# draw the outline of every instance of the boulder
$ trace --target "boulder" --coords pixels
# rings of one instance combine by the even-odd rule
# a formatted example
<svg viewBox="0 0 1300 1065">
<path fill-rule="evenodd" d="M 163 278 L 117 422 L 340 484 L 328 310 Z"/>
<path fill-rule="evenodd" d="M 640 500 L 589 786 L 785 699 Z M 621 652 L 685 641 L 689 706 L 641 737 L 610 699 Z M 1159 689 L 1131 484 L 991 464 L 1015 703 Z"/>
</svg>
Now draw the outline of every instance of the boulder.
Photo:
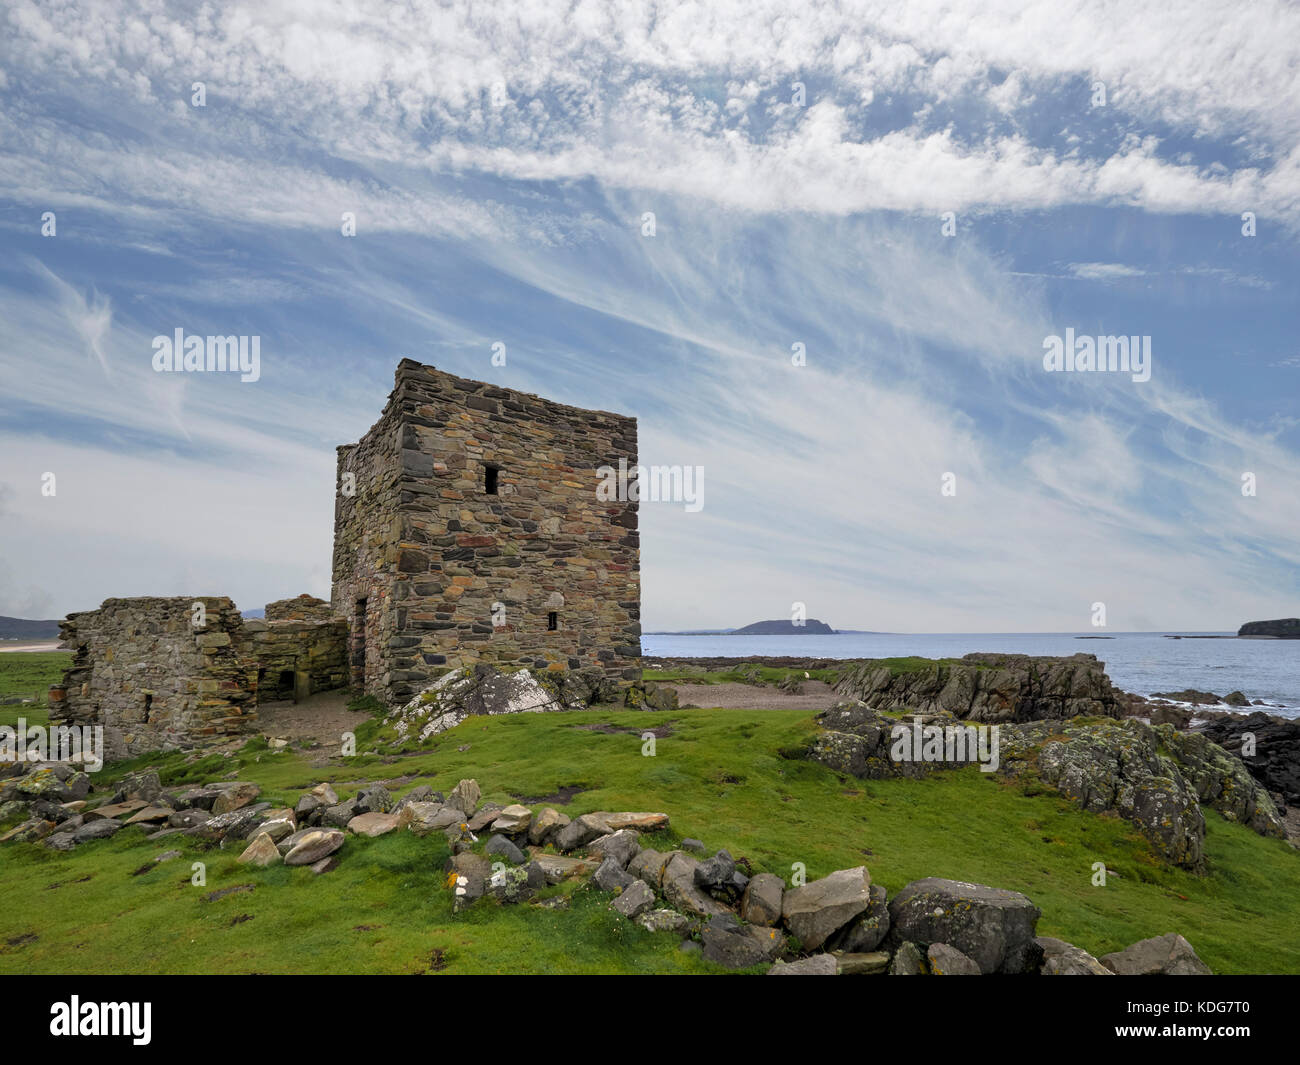
<svg viewBox="0 0 1300 1065">
<path fill-rule="evenodd" d="M 598 868 L 598 862 L 593 859 L 583 859 L 535 852 L 531 859 L 542 869 L 548 883 L 555 884 L 575 876 L 583 876 L 591 874 Z"/>
<path fill-rule="evenodd" d="M 422 741 L 453 728 L 471 716 L 564 711 L 567 707 L 527 669 L 505 674 L 485 663 L 470 668 L 451 670 L 403 706 L 388 714 L 384 721 L 393 727 L 400 743 L 413 739 Z"/>
<path fill-rule="evenodd" d="M 694 873 L 696 884 L 707 891 L 720 890 L 731 886 L 731 882 L 736 872 L 736 865 L 731 855 L 725 849 L 719 851 L 711 858 L 699 862 Z"/>
<path fill-rule="evenodd" d="M 397 827 L 409 829 L 413 834 L 422 837 L 436 831 L 443 831 L 461 824 L 464 818 L 464 812 L 452 806 L 429 802 L 415 802 L 404 807 L 397 815 Z"/>
<path fill-rule="evenodd" d="M 1269 792 L 1281 794 L 1287 806 L 1300 806 L 1300 720 L 1284 719 L 1256 711 L 1248 715 L 1227 714 L 1206 724 L 1202 733 L 1229 754 L 1239 757 L 1252 777 Z M 1248 734 L 1253 740 L 1253 750 L 1244 744 Z M 1244 754 L 1243 750 L 1252 750 L 1251 754 Z"/>
<path fill-rule="evenodd" d="M 870 888 L 870 903 L 867 909 L 832 937 L 831 946 L 833 950 L 851 953 L 872 953 L 884 942 L 890 928 L 890 921 L 886 890 L 882 885 L 872 884 Z"/>
<path fill-rule="evenodd" d="M 899 946 L 894 955 L 888 970 L 889 975 L 926 975 L 926 971 L 924 957 L 916 944 L 909 942 L 903 942 Z"/>
<path fill-rule="evenodd" d="M 889 904 L 892 941 L 909 942 L 925 947 L 937 942 L 952 946 L 973 960 L 984 974 L 1037 972 L 1043 952 L 1033 939 L 1040 911 L 1024 894 L 985 886 L 936 878 L 927 878 L 909 883 Z"/>
<path fill-rule="evenodd" d="M 707 917 L 728 914 L 727 908 L 703 892 L 695 883 L 695 873 L 698 863 L 695 859 L 681 852 L 674 852 L 664 868 L 661 888 L 664 898 L 672 905 L 685 914 L 698 917 Z"/>
<path fill-rule="evenodd" d="M 120 819 L 148 807 L 149 804 L 142 800 L 129 800 L 118 803 L 110 803 L 85 812 L 84 817 L 87 822 L 105 819 Z"/>
<path fill-rule="evenodd" d="M 1041 975 L 1114 975 L 1106 968 L 1093 956 L 1080 948 L 1061 940 L 1049 937 L 1037 937 L 1035 941 L 1045 954 L 1040 970 Z"/>
<path fill-rule="evenodd" d="M 599 814 L 585 814 L 556 831 L 553 837 L 553 841 L 558 850 L 567 852 L 582 848 L 602 836 L 611 834 L 615 831 L 614 827 Z"/>
<path fill-rule="evenodd" d="M 285 864 L 291 866 L 312 865 L 333 854 L 343 846 L 345 835 L 342 831 L 330 829 L 317 829 L 305 832 L 284 856 Z"/>
<path fill-rule="evenodd" d="M 502 903 L 512 904 L 521 901 L 533 893 L 529 885 L 529 872 L 526 868 L 501 866 L 493 869 L 485 884 L 485 893 L 491 895 Z"/>
<path fill-rule="evenodd" d="M 53 833 L 57 826 L 55 822 L 39 818 L 31 818 L 24 821 L 4 834 L 0 836 L 0 842 L 36 842 L 49 836 Z M 109 820 L 102 823 L 115 826 L 114 831 L 121 827 L 120 822 Z"/>
<path fill-rule="evenodd" d="M 664 909 L 652 909 L 641 913 L 636 919 L 637 923 L 647 931 L 684 933 L 689 931 L 692 923 L 691 919 L 682 914 L 672 910 Z"/>
<path fill-rule="evenodd" d="M 375 812 L 362 813 L 350 820 L 347 825 L 347 829 L 355 834 L 373 838 L 393 831 L 397 828 L 399 815 L 394 813 Z"/>
<path fill-rule="evenodd" d="M 101 820 L 84 823 L 74 831 L 74 837 L 78 844 L 93 840 L 106 838 L 113 835 L 123 827 L 122 823 L 113 819 L 101 819 Z"/>
<path fill-rule="evenodd" d="M 156 806 L 148 806 L 129 817 L 125 823 L 132 824 L 166 821 L 174 812 L 170 807 Z"/>
<path fill-rule="evenodd" d="M 485 847 L 485 853 L 489 855 L 498 855 L 514 865 L 523 865 L 529 860 L 515 843 L 506 836 L 502 835 L 493 835 Z"/>
<path fill-rule="evenodd" d="M 265 832 L 257 835 L 237 859 L 238 863 L 255 865 L 261 867 L 280 863 L 282 858 L 273 840 Z"/>
<path fill-rule="evenodd" d="M 830 954 L 821 953 L 813 955 L 790 962 L 778 961 L 768 970 L 767 975 L 837 975 L 839 971 L 836 959 Z"/>
<path fill-rule="evenodd" d="M 213 801 L 212 810 L 214 815 L 228 813 L 246 806 L 254 802 L 260 794 L 260 788 L 257 784 L 249 782 L 238 782 L 222 789 L 220 795 Z"/>
<path fill-rule="evenodd" d="M 186 829 L 195 827 L 204 823 L 212 817 L 209 811 L 201 807 L 194 807 L 177 810 L 169 814 L 167 821 L 168 825 L 173 828 Z"/>
<path fill-rule="evenodd" d="M 785 938 L 776 928 L 764 928 L 742 924 L 733 914 L 725 913 L 711 917 L 702 932 L 703 956 L 706 960 L 730 969 L 739 969 L 771 962 L 784 950 Z"/>
<path fill-rule="evenodd" d="M 675 852 L 662 853 L 650 848 L 643 848 L 628 864 L 628 872 L 644 882 L 656 893 L 662 890 L 663 871 Z"/>
<path fill-rule="evenodd" d="M 468 817 L 473 815 L 477 809 L 481 796 L 481 791 L 475 779 L 462 779 L 453 790 L 446 804 L 462 811 Z"/>
<path fill-rule="evenodd" d="M 600 890 L 608 892 L 620 892 L 635 884 L 643 883 L 632 876 L 612 857 L 606 857 L 601 863 L 593 877 L 593 882 Z"/>
<path fill-rule="evenodd" d="M 373 784 L 360 789 L 354 799 L 356 809 L 359 814 L 372 813 L 389 814 L 396 803 L 386 787 L 381 784 Z"/>
<path fill-rule="evenodd" d="M 1170 933 L 1140 941 L 1122 951 L 1104 955 L 1100 960 L 1101 965 L 1116 975 L 1212 975 L 1211 970 L 1196 954 L 1190 943 L 1179 934 Z"/>
<path fill-rule="evenodd" d="M 183 810 L 196 808 L 210 811 L 216 800 L 222 794 L 221 789 L 208 786 L 195 786 L 184 790 L 171 796 L 172 804 L 177 810 Z"/>
<path fill-rule="evenodd" d="M 569 824 L 571 818 L 549 807 L 544 809 L 531 821 L 528 831 L 528 837 L 529 843 L 535 846 L 545 845 L 551 838 L 553 834 Z"/>
<path fill-rule="evenodd" d="M 782 916 L 785 926 L 799 941 L 804 950 L 816 950 L 834 934 L 867 909 L 871 902 L 870 877 L 865 865 L 850 869 L 837 871 L 824 878 L 785 891 L 782 900 Z"/>
<path fill-rule="evenodd" d="M 331 783 L 324 782 L 313 787 L 308 795 L 316 798 L 325 806 L 335 805 L 340 801 Z"/>
<path fill-rule="evenodd" d="M 890 965 L 890 955 L 882 950 L 871 952 L 834 952 L 839 975 L 874 975 L 886 973 Z"/>
<path fill-rule="evenodd" d="M 323 825 L 341 828 L 345 828 L 353 818 L 367 811 L 362 809 L 359 799 L 355 796 L 347 800 L 324 809 L 321 813 L 320 821 Z"/>
<path fill-rule="evenodd" d="M 592 816 L 598 816 L 604 823 L 609 825 L 609 831 L 614 832 L 626 829 L 633 829 L 641 833 L 665 830 L 671 826 L 668 815 L 658 812 L 611 812 L 601 811 Z"/>
<path fill-rule="evenodd" d="M 513 804 L 498 811 L 496 817 L 491 823 L 492 831 L 506 835 L 515 836 L 526 833 L 531 823 L 532 813 L 529 807 L 519 804 Z"/>
<path fill-rule="evenodd" d="M 642 880 L 633 880 L 612 902 L 612 908 L 629 919 L 634 919 L 647 911 L 654 905 L 655 895 Z"/>
<path fill-rule="evenodd" d="M 958 950 L 946 944 L 940 943 L 931 943 L 927 951 L 927 958 L 931 975 L 981 975 L 981 969 L 974 961 Z"/>
<path fill-rule="evenodd" d="M 457 911 L 462 910 L 484 895 L 487 887 L 487 882 L 493 871 L 491 862 L 483 856 L 469 852 L 462 852 L 451 857 L 448 861 L 448 885 L 453 891 L 453 908 Z"/>
<path fill-rule="evenodd" d="M 780 921 L 782 914 L 782 899 L 785 888 L 783 879 L 773 874 L 761 873 L 751 878 L 746 887 L 740 903 L 740 915 L 744 920 L 753 925 L 768 927 L 774 926 Z"/>
<path fill-rule="evenodd" d="M 163 793 L 158 774 L 155 770 L 142 770 L 129 773 L 122 778 L 112 798 L 113 803 L 119 803 L 131 800 L 138 800 L 148 804 L 157 803 Z"/>
<path fill-rule="evenodd" d="M 614 860 L 624 870 L 641 849 L 637 832 L 629 829 L 623 829 L 616 832 L 604 835 L 591 842 L 587 847 L 588 853 L 594 856 L 600 856 Z"/>
</svg>

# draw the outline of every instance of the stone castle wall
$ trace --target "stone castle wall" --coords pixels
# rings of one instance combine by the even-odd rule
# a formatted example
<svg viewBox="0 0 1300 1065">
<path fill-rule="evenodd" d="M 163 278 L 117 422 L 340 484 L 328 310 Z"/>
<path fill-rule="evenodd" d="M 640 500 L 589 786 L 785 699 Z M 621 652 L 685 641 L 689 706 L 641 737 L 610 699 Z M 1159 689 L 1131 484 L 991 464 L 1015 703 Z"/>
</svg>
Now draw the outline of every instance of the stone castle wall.
<svg viewBox="0 0 1300 1065">
<path fill-rule="evenodd" d="M 364 654 L 354 657 L 354 682 L 392 705 L 421 689 L 442 667 L 480 662 L 547 669 L 601 668 L 608 676 L 635 680 L 640 651 L 639 552 L 636 502 L 598 500 L 599 467 L 637 464 L 636 419 L 552 403 L 536 396 L 462 378 L 404 359 L 384 415 L 357 445 L 339 449 L 340 488 L 346 473 L 355 477 L 355 494 L 337 496 L 333 607 L 348 618 L 357 648 L 364 630 Z M 495 470 L 496 494 L 488 491 L 488 469 Z M 365 625 L 360 624 L 356 603 L 365 599 Z"/>
<path fill-rule="evenodd" d="M 72 614 L 60 624 L 60 637 L 75 656 L 62 685 L 51 692 L 51 714 L 63 724 L 104 726 L 106 757 L 115 760 L 154 750 L 214 742 L 245 730 L 256 718 L 255 680 L 237 647 L 243 621 L 233 602 L 226 597 L 110 598 L 97 610 Z M 194 603 L 203 603 L 206 618 L 202 629 L 192 625 Z"/>
<path fill-rule="evenodd" d="M 61 685 L 51 689 L 51 715 L 59 724 L 103 726 L 107 759 L 121 759 L 154 750 L 208 745 L 246 732 L 256 723 L 258 704 L 279 698 L 302 698 L 314 691 L 343 687 L 347 682 L 347 623 L 344 619 L 245 621 L 229 597 L 191 597 L 108 599 L 96 610 L 73 614 L 60 624 L 62 644 L 75 654 Z M 196 603 L 203 604 L 202 626 L 194 625 Z"/>
</svg>

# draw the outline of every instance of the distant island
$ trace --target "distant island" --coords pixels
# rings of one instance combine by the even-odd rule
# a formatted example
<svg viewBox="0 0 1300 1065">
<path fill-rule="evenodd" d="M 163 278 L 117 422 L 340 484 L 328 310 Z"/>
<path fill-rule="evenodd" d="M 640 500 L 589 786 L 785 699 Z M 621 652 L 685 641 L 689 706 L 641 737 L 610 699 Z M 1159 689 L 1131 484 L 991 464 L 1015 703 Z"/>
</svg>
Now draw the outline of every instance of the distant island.
<svg viewBox="0 0 1300 1065">
<path fill-rule="evenodd" d="M 825 623 L 815 619 L 807 619 L 800 625 L 789 619 L 780 619 L 756 622 L 738 629 L 732 630 L 731 635 L 813 635 L 835 634 L 835 630 Z"/>
<path fill-rule="evenodd" d="M 1283 639 L 1300 639 L 1300 618 L 1287 618 L 1268 621 L 1257 621 L 1243 624 L 1238 631 L 1238 637 L 1272 638 Z"/>
</svg>

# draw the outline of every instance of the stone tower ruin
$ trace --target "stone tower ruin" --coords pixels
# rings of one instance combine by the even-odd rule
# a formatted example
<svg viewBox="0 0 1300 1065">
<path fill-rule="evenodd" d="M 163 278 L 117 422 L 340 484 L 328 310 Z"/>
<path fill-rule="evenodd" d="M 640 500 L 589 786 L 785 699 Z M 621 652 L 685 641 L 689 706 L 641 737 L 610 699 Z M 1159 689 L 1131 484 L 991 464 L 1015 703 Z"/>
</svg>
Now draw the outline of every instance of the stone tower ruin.
<svg viewBox="0 0 1300 1065">
<path fill-rule="evenodd" d="M 358 443 L 338 448 L 332 608 L 348 622 L 351 684 L 392 706 L 419 691 L 446 668 L 477 663 L 548 670 L 597 668 L 610 679 L 638 679 L 640 647 L 639 555 L 637 502 L 599 498 L 600 468 L 638 465 L 635 418 L 572 407 L 403 360 L 396 370 L 395 387 L 380 418 Z"/>
</svg>

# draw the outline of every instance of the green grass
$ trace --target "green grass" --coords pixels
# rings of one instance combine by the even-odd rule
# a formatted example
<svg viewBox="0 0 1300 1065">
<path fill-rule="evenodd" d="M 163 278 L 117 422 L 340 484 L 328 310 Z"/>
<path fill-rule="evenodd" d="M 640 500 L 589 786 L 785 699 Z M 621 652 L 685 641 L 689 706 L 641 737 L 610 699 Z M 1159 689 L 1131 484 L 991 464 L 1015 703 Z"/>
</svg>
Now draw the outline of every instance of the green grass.
<svg viewBox="0 0 1300 1065">
<path fill-rule="evenodd" d="M 154 764 L 166 782 L 240 777 L 261 782 L 265 798 L 289 804 L 309 785 L 329 778 L 344 797 L 368 779 L 408 778 L 395 794 L 423 782 L 446 792 L 462 777 L 476 777 L 487 799 L 530 803 L 570 785 L 583 788 L 563 810 L 571 816 L 597 809 L 663 810 L 673 823 L 656 847 L 690 835 L 788 879 L 793 862 L 804 863 L 809 880 L 860 863 L 893 894 L 914 878 L 941 876 L 1023 891 L 1042 909 L 1039 934 L 1060 936 L 1098 955 L 1168 931 L 1182 932 L 1215 972 L 1300 972 L 1300 854 L 1206 811 L 1208 875 L 1197 877 L 1163 864 L 1125 821 L 1082 813 L 1051 792 L 1004 781 L 972 768 L 919 780 L 861 781 L 792 757 L 814 730 L 810 714 L 795 711 L 683 710 L 662 714 L 606 711 L 474 718 L 414 753 L 381 758 L 366 753 L 341 765 L 314 769 L 296 752 L 272 752 L 255 743 L 230 758 L 217 755 L 186 767 L 183 755 L 151 755 L 130 765 Z M 646 934 L 607 909 L 607 896 L 570 886 L 572 908 L 558 911 L 484 901 L 454 915 L 441 868 L 448 852 L 441 837 L 348 838 L 338 870 L 318 877 L 303 869 L 250 870 L 235 864 L 238 848 L 206 851 L 183 835 L 150 844 L 133 828 L 64 855 L 24 844 L 0 848 L 0 972 L 425 972 L 436 950 L 447 972 L 694 972 L 710 967 L 677 947 L 676 936 Z M 132 877 L 154 854 L 182 847 L 185 857 Z M 642 730 L 668 724 L 653 757 L 642 756 Z M 1092 863 L 1100 861 L 1119 874 L 1104 888 L 1091 887 Z M 245 883 L 256 890 L 204 903 L 212 890 Z M 207 861 L 207 886 L 190 886 L 190 862 Z M 107 768 L 97 787 L 129 767 Z M 626 732 L 598 732 L 581 726 L 600 724 Z"/>
<path fill-rule="evenodd" d="M 24 718 L 28 725 L 44 725 L 48 723 L 47 702 L 48 688 L 61 680 L 72 659 L 72 652 L 55 651 L 51 652 L 14 652 L 0 653 L 0 698 L 11 696 L 33 697 L 37 700 L 35 705 L 0 705 L 0 725 L 13 726 L 19 717 Z"/>
</svg>

